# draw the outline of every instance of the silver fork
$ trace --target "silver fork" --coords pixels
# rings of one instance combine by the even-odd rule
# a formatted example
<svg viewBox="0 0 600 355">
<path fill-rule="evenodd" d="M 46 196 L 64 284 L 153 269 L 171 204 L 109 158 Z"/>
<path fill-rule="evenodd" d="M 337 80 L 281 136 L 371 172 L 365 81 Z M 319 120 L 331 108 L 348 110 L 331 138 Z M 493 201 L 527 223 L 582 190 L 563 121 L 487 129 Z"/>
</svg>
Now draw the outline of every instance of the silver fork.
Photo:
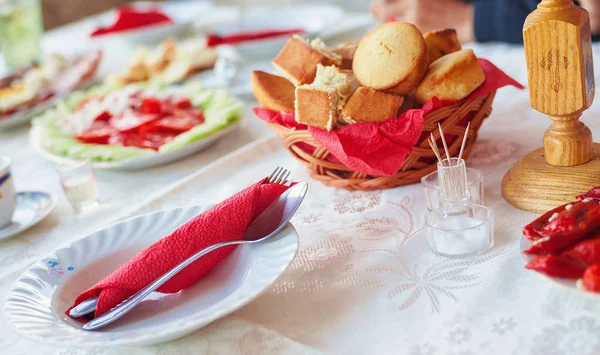
<svg viewBox="0 0 600 355">
<path fill-rule="evenodd" d="M 83 325 L 83 329 L 88 330 L 92 330 L 106 325 L 121 317 L 133 308 L 149 295 L 177 274 L 186 267 L 201 257 L 214 250 L 224 246 L 259 242 L 268 238 L 264 237 L 256 240 L 243 240 L 219 243 L 208 247 L 200 251 L 184 261 L 145 287 L 101 316 Z M 69 313 L 71 317 L 80 317 L 95 311 L 98 301 L 98 295 L 84 301 L 72 309 Z M 286 186 L 290 186 L 292 181 L 288 179 L 291 172 L 278 166 L 268 177 L 269 183 L 280 184 Z M 292 210 L 288 220 L 295 211 L 296 210 Z M 273 235 L 277 231 L 273 231 L 269 236 Z M 304 192 L 301 197 L 303 199 L 305 192 L 305 187 Z"/>
</svg>

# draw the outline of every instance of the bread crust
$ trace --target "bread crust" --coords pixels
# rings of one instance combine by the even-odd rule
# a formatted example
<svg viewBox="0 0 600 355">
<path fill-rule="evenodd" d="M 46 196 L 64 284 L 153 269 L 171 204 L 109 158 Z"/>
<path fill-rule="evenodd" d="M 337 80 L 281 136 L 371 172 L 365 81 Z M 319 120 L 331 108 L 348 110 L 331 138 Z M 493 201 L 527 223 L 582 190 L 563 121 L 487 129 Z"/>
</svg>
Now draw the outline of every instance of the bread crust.
<svg viewBox="0 0 600 355">
<path fill-rule="evenodd" d="M 399 110 L 404 100 L 403 97 L 374 90 L 373 88 L 359 87 L 354 93 L 347 102 L 342 111 L 342 119 L 347 123 L 379 122 L 391 118 L 396 117 Z"/>
<path fill-rule="evenodd" d="M 479 87 L 485 80 L 485 75 L 477 58 L 472 49 L 466 49 L 449 54 L 432 63 L 430 67 L 427 75 L 416 90 L 414 95 L 418 102 L 423 104 L 429 101 L 434 97 L 444 100 L 463 100 Z"/>
<path fill-rule="evenodd" d="M 446 55 L 463 49 L 458 39 L 456 30 L 452 29 L 443 29 L 429 32 L 424 35 L 424 39 L 427 47 L 429 64 Z"/>
<path fill-rule="evenodd" d="M 337 119 L 336 110 L 336 105 L 334 97 L 329 92 L 318 90 L 308 87 L 301 86 L 296 88 L 295 118 L 298 123 L 331 131 L 334 127 Z"/>
<path fill-rule="evenodd" d="M 419 83 L 426 73 L 428 65 L 427 50 L 422 34 L 414 25 L 403 22 L 390 22 L 373 29 L 360 41 L 353 60 L 353 70 L 357 79 L 362 86 L 370 87 L 377 90 L 390 92 L 404 96 L 410 93 Z"/>
<path fill-rule="evenodd" d="M 294 85 L 285 78 L 267 73 L 262 71 L 253 71 L 251 75 L 251 84 L 254 95 L 260 105 L 265 108 L 283 112 L 294 112 L 295 90 Z"/>
<path fill-rule="evenodd" d="M 300 39 L 295 37 L 291 37 L 282 49 L 272 61 L 272 64 L 279 70 L 284 73 L 289 80 L 296 86 L 312 83 L 316 75 L 318 63 L 326 66 L 339 64 L 339 63 L 313 48 L 308 44 Z"/>
<path fill-rule="evenodd" d="M 347 70 L 351 70 L 354 56 L 359 43 L 359 41 L 349 41 L 341 43 L 332 49 L 332 52 L 336 53 L 342 57 L 342 61 L 339 69 Z"/>
</svg>

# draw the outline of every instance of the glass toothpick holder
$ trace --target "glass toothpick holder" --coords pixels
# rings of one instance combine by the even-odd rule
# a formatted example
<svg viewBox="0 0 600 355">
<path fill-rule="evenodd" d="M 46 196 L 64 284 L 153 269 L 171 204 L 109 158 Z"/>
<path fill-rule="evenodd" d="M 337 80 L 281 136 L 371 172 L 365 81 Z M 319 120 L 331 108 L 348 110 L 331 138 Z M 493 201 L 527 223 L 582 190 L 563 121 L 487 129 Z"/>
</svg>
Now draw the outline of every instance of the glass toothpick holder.
<svg viewBox="0 0 600 355">
<path fill-rule="evenodd" d="M 474 203 L 469 189 L 466 166 L 464 160 L 455 158 L 442 160 L 437 166 L 438 171 L 440 206 L 427 214 L 425 220 L 428 231 L 430 248 L 438 254 L 450 257 L 464 257 L 479 254 L 493 247 L 494 239 L 493 215 L 491 209 L 483 205 Z"/>
</svg>

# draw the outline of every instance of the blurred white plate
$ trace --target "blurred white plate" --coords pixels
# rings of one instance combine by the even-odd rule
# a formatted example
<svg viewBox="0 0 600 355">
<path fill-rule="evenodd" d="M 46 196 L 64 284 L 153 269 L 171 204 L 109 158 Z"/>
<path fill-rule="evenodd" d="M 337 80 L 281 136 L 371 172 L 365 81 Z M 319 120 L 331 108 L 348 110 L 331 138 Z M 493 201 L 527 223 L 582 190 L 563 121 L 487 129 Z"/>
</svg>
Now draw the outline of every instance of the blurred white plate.
<svg viewBox="0 0 600 355">
<path fill-rule="evenodd" d="M 161 24 L 146 26 L 129 30 L 112 33 L 95 37 L 91 40 L 112 40 L 116 39 L 127 42 L 131 44 L 155 44 L 167 38 L 176 36 L 183 33 L 191 24 L 195 19 L 203 17 L 210 16 L 208 11 L 212 7 L 212 3 L 208 1 L 175 1 L 162 3 L 150 2 L 135 2 L 128 5 L 138 9 L 153 8 L 158 8 L 174 21 L 170 24 Z M 116 10 L 107 15 L 101 16 L 98 20 L 97 27 L 104 27 L 109 26 L 116 20 Z"/>
<path fill-rule="evenodd" d="M 596 298 L 600 298 L 600 294 L 588 291 L 578 286 L 578 280 L 567 279 L 556 277 L 549 276 L 539 272 L 531 270 L 525 270 L 534 273 L 546 280 L 554 284 L 567 289 L 573 292 L 583 295 Z M 536 257 L 536 255 L 530 255 L 523 252 L 531 246 L 532 242 L 523 236 L 522 235 L 520 245 L 520 251 L 522 259 L 527 263 Z"/>
<path fill-rule="evenodd" d="M 57 203 L 57 198 L 53 194 L 41 191 L 22 191 L 17 193 L 17 205 L 11 223 L 7 226 L 0 228 L 0 240 L 7 239 L 20 233 L 32 227 L 45 218 L 53 211 Z"/>
<path fill-rule="evenodd" d="M 228 127 L 205 138 L 189 144 L 177 150 L 166 153 L 157 153 L 154 155 L 139 159 L 110 162 L 93 162 L 94 168 L 99 169 L 130 170 L 144 169 L 176 161 L 205 149 L 216 142 L 220 138 L 231 132 L 241 125 L 241 120 L 239 120 Z M 58 164 L 65 164 L 76 163 L 76 161 L 53 153 L 45 149 L 42 143 L 43 142 L 42 131 L 40 127 L 34 126 L 30 131 L 29 141 L 32 147 L 44 157 Z"/>
<path fill-rule="evenodd" d="M 344 11 L 336 6 L 324 4 L 299 4 L 297 5 L 283 5 L 267 7 L 256 7 L 245 10 L 238 20 L 233 23 L 228 23 L 214 28 L 214 32 L 221 35 L 238 32 L 270 30 L 281 30 L 301 28 L 307 31 L 302 36 L 314 37 L 344 17 Z M 272 57 L 282 48 L 289 36 L 245 42 L 235 46 L 242 56 L 265 57 Z"/>
<path fill-rule="evenodd" d="M 195 216 L 211 206 L 194 206 L 151 213 L 132 218 L 96 232 L 62 247 L 38 261 L 19 277 L 8 293 L 4 306 L 4 315 L 11 327 L 23 336 L 35 341 L 66 346 L 89 347 L 127 345 L 151 345 L 176 339 L 191 333 L 240 308 L 252 301 L 277 280 L 293 260 L 298 248 L 298 235 L 290 223 L 273 239 L 259 244 L 239 246 L 211 272 L 191 287 L 176 294 L 164 294 L 154 293 L 119 321 L 99 331 L 83 331 L 82 324 L 63 314 L 79 294 L 89 288 L 144 249 L 170 233 Z"/>
</svg>

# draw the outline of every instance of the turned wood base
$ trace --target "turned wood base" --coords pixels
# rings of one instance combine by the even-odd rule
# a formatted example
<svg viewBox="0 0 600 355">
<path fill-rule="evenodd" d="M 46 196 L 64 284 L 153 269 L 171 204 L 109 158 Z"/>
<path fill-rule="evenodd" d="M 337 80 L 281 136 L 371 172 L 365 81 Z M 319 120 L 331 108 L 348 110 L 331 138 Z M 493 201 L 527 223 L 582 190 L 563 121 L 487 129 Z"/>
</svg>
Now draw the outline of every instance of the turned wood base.
<svg viewBox="0 0 600 355">
<path fill-rule="evenodd" d="M 504 197 L 511 205 L 530 212 L 543 213 L 560 205 L 574 200 L 575 196 L 586 192 L 593 187 L 600 186 L 600 143 L 593 143 L 593 150 L 594 156 L 592 160 L 582 165 L 566 167 L 553 166 L 547 163 L 544 158 L 544 149 L 540 148 L 529 153 L 506 174 L 502 182 L 502 193 Z"/>
</svg>

